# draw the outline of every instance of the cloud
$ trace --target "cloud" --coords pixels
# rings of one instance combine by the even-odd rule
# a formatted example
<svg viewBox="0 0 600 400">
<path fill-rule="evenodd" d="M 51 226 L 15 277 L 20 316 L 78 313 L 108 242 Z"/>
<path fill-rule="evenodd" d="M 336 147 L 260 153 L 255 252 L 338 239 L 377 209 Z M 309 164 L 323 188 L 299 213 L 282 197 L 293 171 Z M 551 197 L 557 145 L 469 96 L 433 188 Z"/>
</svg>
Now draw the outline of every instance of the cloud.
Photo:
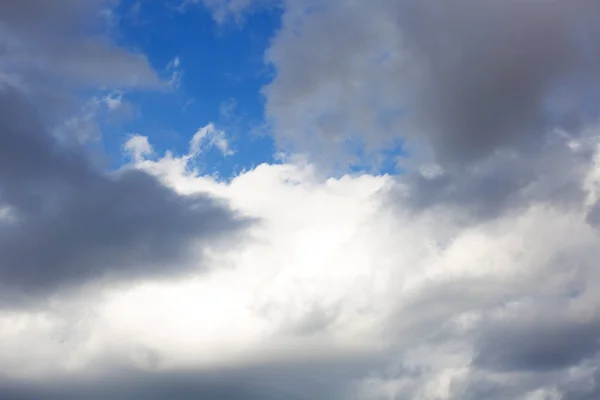
<svg viewBox="0 0 600 400">
<path fill-rule="evenodd" d="M 577 101 L 595 90 L 596 4 L 580 0 L 575 5 L 551 0 L 534 9 L 521 2 L 455 2 L 451 6 L 427 1 L 317 2 L 288 0 L 282 27 L 267 55 L 278 75 L 265 90 L 268 111 L 280 142 L 292 141 L 291 156 L 274 165 L 262 164 L 222 183 L 190 167 L 190 161 L 213 145 L 225 154 L 231 151 L 226 136 L 211 123 L 198 130 L 189 143 L 189 154 L 156 156 L 146 136 L 134 135 L 123 145 L 132 162 L 112 173 L 100 169 L 77 144 L 50 134 L 63 108 L 51 102 L 97 82 L 119 87 L 125 82 L 110 71 L 71 71 L 87 63 L 55 60 L 48 54 L 48 72 L 17 69 L 17 46 L 6 38 L 10 56 L 2 60 L 0 100 L 0 336 L 5 350 L 0 355 L 0 398 L 198 398 L 457 399 L 579 400 L 597 398 L 600 386 L 598 260 L 600 253 L 600 152 L 598 128 L 581 112 Z M 11 38 L 21 38 L 31 48 L 74 30 L 81 18 L 101 3 L 58 3 L 63 13 L 49 15 L 50 3 L 40 2 L 38 11 L 3 4 Z M 375 153 L 396 137 L 406 140 L 411 152 L 404 175 L 342 174 L 335 179 L 324 174 L 320 162 L 343 159 L 348 147 L 362 144 Z M 144 71 L 143 55 L 130 65 L 132 53 L 109 46 L 111 65 Z M 89 41 L 65 34 L 72 55 Z M 152 87 L 152 79 L 133 82 Z M 94 37 L 90 43 L 111 43 Z"/>
<path fill-rule="evenodd" d="M 494 218 L 463 222 L 455 204 L 441 205 L 418 212 L 388 201 L 387 192 L 413 187 L 389 176 L 348 175 L 335 179 L 323 177 L 313 164 L 259 165 L 224 184 L 187 169 L 188 157 L 164 156 L 135 164 L 184 196 L 205 192 L 227 200 L 234 210 L 262 221 L 248 230 L 250 237 L 234 249 L 215 249 L 202 259 L 208 271 L 200 277 L 186 277 L 101 287 L 97 295 L 83 300 L 77 292 L 63 298 L 52 306 L 1 314 L 0 335 L 11 350 L 0 358 L 9 392 L 37 397 L 77 398 L 83 392 L 104 396 L 143 398 L 151 391 L 160 399 L 179 390 L 183 399 L 218 393 L 235 398 L 347 398 L 349 392 L 359 399 L 395 398 L 444 399 L 564 398 L 583 399 L 597 393 L 599 298 L 595 288 L 599 242 L 598 229 L 588 224 L 586 196 L 576 196 L 566 209 L 562 200 L 535 199 Z M 584 164 L 587 172 L 573 175 L 581 187 L 598 169 L 594 164 Z M 598 154 L 593 141 L 580 145 Z M 122 382 L 110 373 L 117 369 Z"/>
<path fill-rule="evenodd" d="M 92 86 L 100 85 L 129 87 L 134 86 L 156 86 L 160 83 L 154 71 L 143 54 L 128 51 L 113 44 L 104 34 L 104 29 L 100 15 L 100 7 L 108 3 L 103 0 L 93 0 L 85 3 L 73 0 L 61 0 L 50 3 L 38 0 L 27 0 L 22 2 L 4 2 L 0 7 L 0 20 L 2 24 L 2 53 L 0 57 L 0 65 L 6 73 L 27 74 L 31 84 L 41 84 L 42 77 L 50 75 L 67 83 Z"/>
<path fill-rule="evenodd" d="M 175 89 L 179 89 L 181 85 L 182 75 L 180 58 L 177 56 L 168 63 L 165 70 L 172 73 L 168 82 L 169 86 Z"/>
<path fill-rule="evenodd" d="M 285 363 L 261 366 L 254 369 L 233 369 L 219 372 L 205 371 L 175 371 L 163 373 L 118 370 L 118 374 L 105 374 L 99 379 L 83 379 L 79 382 L 61 380 L 28 386 L 21 382 L 0 385 L 7 388 L 0 393 L 9 398 L 27 399 L 42 398 L 51 400 L 66 399 L 77 399 L 83 396 L 91 400 L 109 399 L 120 400 L 157 399 L 176 398 L 181 400 L 226 398 L 231 399 L 254 399 L 258 400 L 287 398 L 298 399 L 325 398 L 336 398 L 347 393 L 340 393 L 338 383 L 356 375 L 356 366 L 347 364 L 345 358 L 341 357 L 337 359 L 325 360 L 318 366 L 308 363 L 289 364 Z"/>
<path fill-rule="evenodd" d="M 447 6 L 434 1 L 394 1 L 380 0 L 368 3 L 341 1 L 325 5 L 306 0 L 292 0 L 285 3 L 281 30 L 275 34 L 265 58 L 275 69 L 275 78 L 262 89 L 266 97 L 266 113 L 273 127 L 273 134 L 280 147 L 303 154 L 322 168 L 340 169 L 366 159 L 376 163 L 381 154 L 401 142 L 404 148 L 396 166 L 402 169 L 410 189 L 390 200 L 411 207 L 417 212 L 425 208 L 453 204 L 458 212 L 470 214 L 469 218 L 491 218 L 536 199 L 582 196 L 577 177 L 591 161 L 589 151 L 569 147 L 572 143 L 589 140 L 589 124 L 593 125 L 599 111 L 594 100 L 599 88 L 598 75 L 600 34 L 592 22 L 600 10 L 593 1 L 581 0 L 575 5 L 557 0 L 534 6 L 528 3 L 505 1 L 457 2 Z M 435 177 L 423 171 L 436 171 Z"/>
<path fill-rule="evenodd" d="M 521 208 L 534 202 L 543 202 L 547 201 L 561 204 L 568 209 L 574 203 L 578 205 L 584 202 L 589 193 L 581 183 L 586 177 L 594 164 L 594 151 L 597 132 L 594 128 L 572 133 L 557 131 L 548 134 L 546 139 L 540 141 L 537 148 L 519 152 L 509 151 L 501 151 L 474 166 L 458 169 L 448 168 L 444 169 L 435 164 L 431 167 L 435 173 L 430 173 L 424 168 L 418 170 L 419 164 L 408 166 L 412 169 L 406 174 L 404 182 L 412 188 L 404 194 L 397 193 L 391 201 L 401 201 L 416 212 L 432 207 L 443 206 L 452 206 L 459 212 L 467 212 L 474 218 L 494 218 L 508 210 Z"/>
<path fill-rule="evenodd" d="M 82 144 L 101 140 L 102 136 L 101 127 L 102 122 L 113 123 L 120 120 L 124 120 L 131 117 L 134 111 L 132 104 L 123 98 L 123 91 L 110 91 L 112 92 L 93 96 L 83 102 L 79 110 L 71 111 L 72 114 L 62 123 L 54 128 L 52 134 L 64 141 L 73 141 Z"/>
<path fill-rule="evenodd" d="M 523 313 L 516 319 L 510 319 L 499 324 L 490 324 L 489 331 L 482 333 L 483 339 L 475 363 L 484 367 L 498 370 L 511 371 L 528 371 L 561 369 L 578 364 L 587 358 L 594 358 L 600 350 L 598 321 L 592 321 L 584 323 L 554 318 L 550 321 L 536 320 L 535 316 L 530 315 L 526 318 L 527 314 Z"/>
<path fill-rule="evenodd" d="M 113 111 L 117 110 L 122 106 L 123 102 L 123 93 L 121 92 L 114 92 L 108 94 L 104 96 L 101 100 L 108 108 L 109 110 Z"/>
<path fill-rule="evenodd" d="M 185 256 L 191 248 L 242 226 L 241 220 L 228 210 L 227 206 L 205 195 L 181 196 L 161 184 L 155 178 L 142 172 L 125 170 L 111 175 L 104 174 L 87 160 L 82 150 L 63 146 L 47 132 L 30 103 L 14 89 L 5 87 L 0 92 L 2 135 L 0 139 L 2 204 L 10 209 L 14 219 L 0 224 L 0 273 L 2 277 L 3 300 L 14 295 L 34 296 L 67 284 L 72 285 L 113 274 L 128 276 L 149 276 L 163 271 L 172 274 L 185 265 Z"/>
<path fill-rule="evenodd" d="M 203 152 L 206 148 L 215 147 L 221 152 L 223 156 L 229 156 L 234 154 L 234 151 L 230 147 L 229 142 L 225 135 L 225 132 L 215 128 L 214 124 L 211 123 L 201 128 L 195 133 L 190 141 L 190 156 L 196 156 Z"/>
<path fill-rule="evenodd" d="M 166 67 L 168 71 L 168 69 L 177 68 L 180 66 L 180 58 L 177 56 L 171 60 Z"/>
<path fill-rule="evenodd" d="M 123 147 L 126 152 L 130 154 L 133 161 L 135 162 L 139 162 L 143 160 L 145 156 L 151 155 L 153 152 L 152 146 L 149 142 L 147 137 L 137 134 L 132 134 L 126 142 Z"/>
<path fill-rule="evenodd" d="M 74 288 L 83 283 L 93 284 L 95 280 L 142 279 L 157 275 L 177 275 L 183 271 L 201 268 L 196 257 L 193 265 L 186 262 L 188 255 L 201 253 L 208 245 L 219 245 L 219 238 L 239 231 L 246 224 L 245 219 L 233 212 L 221 201 L 206 195 L 183 196 L 166 187 L 154 177 L 141 171 L 126 169 L 110 172 L 99 167 L 78 141 L 54 133 L 65 127 L 62 118 L 70 112 L 69 101 L 77 97 L 77 91 L 100 84 L 108 86 L 108 90 L 133 82 L 137 87 L 156 84 L 154 72 L 143 59 L 117 47 L 100 45 L 110 41 L 104 36 L 87 37 L 83 28 L 88 22 L 93 29 L 100 2 L 61 1 L 49 3 L 32 0 L 20 3 L 1 3 L 0 11 L 5 49 L 0 64 L 4 78 L 0 83 L 0 203 L 4 212 L 0 224 L 0 307 L 33 301 L 64 288 Z M 105 102 L 109 108 L 117 102 L 115 97 L 94 101 Z M 43 61 L 44 68 L 32 73 L 37 66 L 30 57 Z M 94 124 L 95 113 L 93 108 L 85 121 Z M 75 124 L 76 133 L 81 134 L 81 125 Z M 40 53 L 34 52 L 39 46 L 44 47 Z M 57 99 L 67 99 L 62 105 Z M 58 54 L 51 52 L 56 45 Z"/>
<path fill-rule="evenodd" d="M 228 100 L 221 102 L 221 103 L 219 107 L 219 113 L 220 117 L 226 120 L 231 120 L 234 116 L 236 112 L 237 104 L 236 100 L 233 98 L 229 98 Z"/>
<path fill-rule="evenodd" d="M 341 158 L 356 143 L 363 145 L 368 154 L 387 148 L 394 139 L 404 139 L 412 152 L 431 150 L 436 161 L 446 167 L 468 165 L 486 158 L 498 150 L 532 148 L 554 127 L 573 127 L 573 123 L 590 118 L 582 109 L 595 109 L 586 99 L 597 90 L 598 47 L 600 36 L 593 23 L 600 10 L 594 1 L 579 0 L 574 4 L 556 0 L 533 5 L 527 2 L 499 1 L 459 1 L 444 5 L 434 1 L 396 1 L 380 0 L 372 2 L 341 1 L 325 4 L 309 1 L 291 0 L 286 3 L 282 29 L 277 34 L 267 52 L 267 59 L 276 70 L 276 78 L 264 89 L 267 99 L 267 113 L 275 124 L 275 135 L 282 145 L 290 142 L 300 151 L 309 151 L 322 161 L 328 159 L 333 150 Z"/>
<path fill-rule="evenodd" d="M 117 46 L 109 35 L 110 27 L 106 25 L 105 16 L 116 3 L 105 0 L 93 0 L 85 2 L 74 0 L 61 0 L 49 3 L 37 0 L 28 0 L 18 3 L 4 2 L 0 6 L 0 22 L 2 33 L 0 41 L 0 83 L 16 88 L 32 103 L 46 127 L 63 140 L 85 141 L 98 138 L 100 134 L 97 115 L 101 108 L 107 107 L 107 113 L 125 114 L 129 112 L 127 103 L 120 101 L 124 90 L 158 89 L 164 86 L 144 54 Z M 95 95 L 85 98 L 98 89 L 117 95 L 103 100 Z M 122 107 L 117 113 L 117 103 Z"/>
<path fill-rule="evenodd" d="M 266 6 L 270 4 L 277 4 L 279 0 L 182 0 L 179 9 L 184 10 L 191 5 L 198 4 L 202 4 L 212 15 L 214 21 L 220 25 L 233 20 L 234 22 L 239 23 L 243 22 L 246 13 L 257 7 Z"/>
</svg>

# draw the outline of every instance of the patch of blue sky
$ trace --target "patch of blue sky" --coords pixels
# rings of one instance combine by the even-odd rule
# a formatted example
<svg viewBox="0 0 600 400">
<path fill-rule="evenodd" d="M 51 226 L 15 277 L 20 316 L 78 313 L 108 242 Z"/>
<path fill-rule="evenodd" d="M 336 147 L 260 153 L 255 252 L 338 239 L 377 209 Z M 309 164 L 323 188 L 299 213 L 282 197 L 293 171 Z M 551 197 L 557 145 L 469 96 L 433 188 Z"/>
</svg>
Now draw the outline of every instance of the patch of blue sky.
<svg viewBox="0 0 600 400">
<path fill-rule="evenodd" d="M 380 143 L 371 150 L 366 150 L 370 147 L 361 141 L 346 141 L 345 146 L 345 150 L 352 156 L 354 161 L 350 164 L 349 169 L 351 173 L 368 173 L 378 175 L 388 174 L 389 175 L 395 175 L 402 172 L 400 165 L 402 159 L 408 157 L 404 142 L 398 134 L 385 141 L 384 146 Z M 401 128 L 401 121 L 406 112 L 400 109 L 391 109 L 380 106 L 375 108 L 379 110 L 375 128 L 389 133 Z M 356 133 L 353 137 L 364 137 L 364 135 Z"/>
<path fill-rule="evenodd" d="M 402 172 L 399 165 L 402 158 L 407 156 L 404 146 L 404 142 L 400 139 L 396 139 L 389 142 L 385 149 L 366 154 L 364 144 L 355 144 L 351 153 L 354 157 L 354 160 L 349 167 L 350 173 L 358 174 L 367 173 L 375 175 L 396 175 Z"/>
<path fill-rule="evenodd" d="M 121 148 L 130 133 L 137 133 L 148 137 L 158 156 L 169 150 L 177 154 L 187 154 L 190 140 L 197 130 L 211 122 L 226 132 L 233 154 L 225 157 L 217 148 L 207 149 L 197 161 L 202 172 L 219 176 L 224 179 L 264 162 L 274 162 L 275 149 L 273 140 L 264 130 L 264 98 L 259 90 L 273 78 L 273 71 L 264 61 L 264 53 L 271 38 L 279 26 L 280 16 L 276 9 L 257 10 L 245 18 L 243 25 L 234 23 L 216 24 L 208 11 L 200 5 L 189 7 L 183 13 L 176 8 L 177 2 L 148 1 L 142 2 L 123 0 L 115 13 L 119 21 L 115 32 L 119 43 L 144 53 L 165 82 L 171 81 L 171 87 L 165 91 L 142 91 L 126 93 L 124 97 L 132 106 L 134 111 L 130 118 L 103 126 L 103 145 L 110 157 L 112 167 L 118 167 L 123 161 Z"/>
</svg>

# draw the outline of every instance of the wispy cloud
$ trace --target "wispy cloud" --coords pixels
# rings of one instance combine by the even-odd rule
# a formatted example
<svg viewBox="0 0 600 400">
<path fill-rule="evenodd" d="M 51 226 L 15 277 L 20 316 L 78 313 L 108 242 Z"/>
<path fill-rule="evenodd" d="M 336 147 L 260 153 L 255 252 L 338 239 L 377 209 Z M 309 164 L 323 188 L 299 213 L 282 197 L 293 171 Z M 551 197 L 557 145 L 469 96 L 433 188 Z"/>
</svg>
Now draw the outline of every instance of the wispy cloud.
<svg viewBox="0 0 600 400">
<path fill-rule="evenodd" d="M 229 156 L 235 153 L 230 147 L 229 142 L 224 131 L 215 128 L 214 124 L 211 123 L 199 129 L 193 136 L 190 142 L 190 155 L 195 156 L 200 155 L 206 148 L 215 147 L 225 156 Z"/>
<path fill-rule="evenodd" d="M 175 89 L 179 89 L 181 86 L 183 73 L 180 66 L 181 62 L 179 56 L 176 56 L 167 64 L 166 69 L 167 72 L 170 73 L 170 77 L 168 81 L 169 86 Z"/>
</svg>

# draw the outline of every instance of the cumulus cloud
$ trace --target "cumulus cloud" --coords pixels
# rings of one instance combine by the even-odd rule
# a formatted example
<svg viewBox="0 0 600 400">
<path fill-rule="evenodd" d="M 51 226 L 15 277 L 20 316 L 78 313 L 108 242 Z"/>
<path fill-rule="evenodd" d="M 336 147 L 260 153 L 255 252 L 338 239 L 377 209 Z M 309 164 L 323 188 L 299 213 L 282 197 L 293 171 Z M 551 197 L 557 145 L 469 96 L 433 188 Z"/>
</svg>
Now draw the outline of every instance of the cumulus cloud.
<svg viewBox="0 0 600 400">
<path fill-rule="evenodd" d="M 42 399 L 228 398 L 233 399 L 452 399 L 587 400 L 600 397 L 600 302 L 597 261 L 600 256 L 600 135 L 588 97 L 596 88 L 598 6 L 592 1 L 561 2 L 461 1 L 450 3 L 404 0 L 313 2 L 309 0 L 287 0 L 282 25 L 266 57 L 277 69 L 275 80 L 264 89 L 277 140 L 292 143 L 291 158 L 274 165 L 263 164 L 223 182 L 201 175 L 189 164 L 210 145 L 230 152 L 225 134 L 209 123 L 192 137 L 188 155 L 156 157 L 146 136 L 134 135 L 123 145 L 132 162 L 110 175 L 97 168 L 78 147 L 52 137 L 39 99 L 32 97 L 18 70 L 6 70 L 0 95 L 0 276 L 1 286 L 0 335 L 5 350 L 0 356 L 0 397 Z M 398 137 L 412 150 L 403 176 L 346 174 L 330 179 L 321 168 L 323 161 L 341 160 L 357 142 L 376 152 Z M 14 19 L 55 26 L 54 16 L 30 16 L 27 10 L 2 5 Z M 47 302 L 14 303 L 14 294 L 54 293 Z M 69 86 L 52 72 L 43 78 L 44 87 Z M 80 17 L 87 8 L 64 1 L 61 6 Z M 57 290 L 91 281 L 95 291 Z"/>
<path fill-rule="evenodd" d="M 133 161 L 138 162 L 142 161 L 145 157 L 152 154 L 153 152 L 152 146 L 149 142 L 147 137 L 137 134 L 132 134 L 129 138 L 125 143 L 123 147 L 126 152 L 129 153 Z"/>
<path fill-rule="evenodd" d="M 478 220 L 465 225 L 453 204 L 427 209 L 420 213 L 388 201 L 387 193 L 411 186 L 389 176 L 347 175 L 337 179 L 324 179 L 312 164 L 260 165 L 225 184 L 188 169 L 189 157 L 168 156 L 139 162 L 136 167 L 155 176 L 182 195 L 208 193 L 227 200 L 237 212 L 262 220 L 249 231 L 250 238 L 234 250 L 213 251 L 203 259 L 209 271 L 200 277 L 103 287 L 95 298 L 83 300 L 76 293 L 49 308 L 3 313 L 0 334 L 15 353 L 7 352 L 1 360 L 9 393 L 75 398 L 86 392 L 90 397 L 145 398 L 152 392 L 157 399 L 177 393 L 181 398 L 221 395 L 233 398 L 356 398 L 479 399 L 593 398 L 597 393 L 599 298 L 596 290 L 599 232 L 587 222 L 586 197 L 573 199 L 568 213 L 560 202 L 537 200 L 492 219 Z M 598 171 L 594 163 L 585 165 L 587 172 L 578 178 L 581 186 Z"/>
<path fill-rule="evenodd" d="M 286 2 L 282 30 L 276 35 L 266 57 L 278 72 L 276 78 L 266 87 L 267 111 L 275 124 L 275 135 L 282 141 L 291 141 L 297 148 L 318 153 L 319 148 L 325 148 L 324 155 L 358 141 L 371 151 L 384 148 L 396 137 L 419 146 L 430 146 L 439 162 L 450 165 L 472 163 L 500 149 L 537 145 L 539 139 L 556 124 L 570 126 L 587 118 L 581 111 L 586 89 L 597 89 L 598 44 L 600 37 L 594 23 L 600 11 L 595 2 L 586 0 L 571 2 L 553 0 L 540 3 L 488 0 L 477 2 L 463 0 L 446 4 L 435 1 L 342 1 L 322 3 L 309 1 L 291 0 Z"/>
<path fill-rule="evenodd" d="M 282 146 L 291 146 L 322 166 L 353 164 L 366 155 L 375 163 L 381 153 L 402 141 L 405 155 L 398 157 L 398 164 L 413 187 L 410 191 L 412 205 L 417 209 L 452 202 L 478 218 L 494 216 L 508 207 L 519 206 L 525 191 L 531 196 L 575 196 L 579 190 L 569 186 L 574 158 L 590 157 L 589 153 L 576 153 L 567 147 L 569 143 L 585 140 L 586 127 L 597 119 L 598 110 L 593 99 L 598 91 L 598 76 L 600 33 L 593 22 L 600 13 L 595 2 L 583 0 L 574 3 L 558 0 L 539 3 L 488 0 L 479 2 L 459 1 L 448 4 L 432 1 L 319 2 L 292 0 L 286 2 L 281 29 L 275 36 L 265 58 L 275 68 L 276 76 L 263 90 L 267 100 L 266 112 L 273 124 L 274 136 Z"/>
</svg>

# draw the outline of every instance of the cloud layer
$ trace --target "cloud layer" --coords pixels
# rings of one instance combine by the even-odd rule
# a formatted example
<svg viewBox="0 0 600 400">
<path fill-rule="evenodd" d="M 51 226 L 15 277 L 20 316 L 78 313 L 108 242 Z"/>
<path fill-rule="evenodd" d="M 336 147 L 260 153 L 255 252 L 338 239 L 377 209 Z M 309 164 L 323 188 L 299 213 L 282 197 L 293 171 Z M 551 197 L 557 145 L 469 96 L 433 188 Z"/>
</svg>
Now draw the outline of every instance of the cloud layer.
<svg viewBox="0 0 600 400">
<path fill-rule="evenodd" d="M 162 87 L 144 56 L 114 45 L 103 27 L 102 16 L 110 15 L 112 2 L 40 1 L 0 4 L 1 49 L 0 54 L 0 306 L 0 399 L 251 399 L 586 400 L 600 397 L 600 303 L 598 259 L 600 255 L 600 138 L 594 97 L 597 87 L 598 5 L 588 0 L 535 2 L 495 1 L 334 1 L 289 0 L 284 3 L 283 24 L 265 55 L 278 74 L 264 90 L 276 140 L 291 157 L 278 164 L 261 164 L 223 182 L 202 174 L 193 163 L 207 145 L 231 153 L 224 133 L 209 123 L 191 137 L 189 154 L 156 154 L 148 137 L 133 134 L 123 147 L 132 162 L 110 173 L 99 166 L 82 142 L 53 134 L 84 89 L 101 85 L 120 90 Z M 410 152 L 403 175 L 342 174 L 334 179 L 323 172 L 327 163 L 351 161 L 356 143 L 375 154 L 399 138 Z M 218 21 L 252 7 L 253 1 L 204 1 Z M 88 66 L 90 53 L 103 59 Z"/>
<path fill-rule="evenodd" d="M 584 399 L 597 395 L 598 337 L 599 331 L 596 259 L 600 248 L 597 229 L 587 223 L 585 202 L 565 212 L 563 205 L 542 200 L 497 218 L 465 225 L 453 207 L 433 208 L 416 215 L 409 209 L 387 201 L 387 194 L 404 186 L 390 177 L 361 176 L 322 180 L 312 166 L 262 165 L 225 184 L 197 175 L 186 166 L 189 159 L 169 156 L 155 161 L 144 160 L 137 166 L 157 176 L 182 193 L 208 192 L 227 199 L 237 211 L 263 221 L 251 230 L 251 238 L 235 250 L 214 252 L 205 261 L 210 272 L 197 277 L 102 288 L 98 296 L 84 300 L 75 294 L 38 311 L 5 312 L 2 316 L 2 336 L 13 351 L 3 355 L 4 370 L 12 371 L 11 390 L 76 398 L 83 393 L 100 398 L 109 394 L 103 382 L 112 382 L 109 395 L 119 398 L 144 397 L 152 391 L 157 399 L 176 394 L 189 399 L 218 394 L 235 398 L 346 398 L 350 394 L 368 399 L 388 398 L 451 399 L 553 398 Z M 598 165 L 589 164 L 588 176 L 596 175 Z"/>
</svg>

